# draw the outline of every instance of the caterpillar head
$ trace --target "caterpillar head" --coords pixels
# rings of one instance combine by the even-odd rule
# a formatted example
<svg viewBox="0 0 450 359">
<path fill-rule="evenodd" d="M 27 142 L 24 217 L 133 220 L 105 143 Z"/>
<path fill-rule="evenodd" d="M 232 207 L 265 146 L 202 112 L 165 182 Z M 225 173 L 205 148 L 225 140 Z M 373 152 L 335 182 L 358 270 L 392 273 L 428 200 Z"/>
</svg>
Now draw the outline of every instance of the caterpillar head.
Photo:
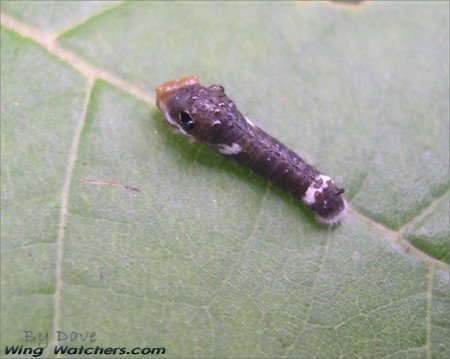
<svg viewBox="0 0 450 359">
<path fill-rule="evenodd" d="M 163 84 L 156 88 L 157 100 L 157 105 L 163 114 L 167 122 L 178 130 L 181 134 L 205 143 L 212 143 L 217 142 L 224 130 L 230 122 L 229 120 L 236 110 L 233 102 L 225 95 L 223 86 L 215 85 L 206 88 L 200 85 L 197 76 L 193 76 L 174 80 Z"/>
</svg>

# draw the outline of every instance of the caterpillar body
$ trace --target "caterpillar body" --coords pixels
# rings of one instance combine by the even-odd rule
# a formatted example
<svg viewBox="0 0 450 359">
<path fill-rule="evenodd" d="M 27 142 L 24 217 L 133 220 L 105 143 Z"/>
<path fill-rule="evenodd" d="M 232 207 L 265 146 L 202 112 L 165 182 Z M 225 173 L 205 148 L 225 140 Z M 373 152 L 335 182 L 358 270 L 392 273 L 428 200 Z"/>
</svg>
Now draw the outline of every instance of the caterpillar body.
<svg viewBox="0 0 450 359">
<path fill-rule="evenodd" d="M 345 215 L 347 205 L 342 195 L 344 189 L 338 188 L 331 178 L 322 174 L 299 156 L 280 142 L 256 126 L 239 112 L 232 100 L 227 97 L 223 87 L 218 85 L 203 87 L 198 81 L 197 76 L 175 79 L 156 87 L 157 105 L 163 114 L 166 121 L 180 133 L 191 138 L 228 157 L 259 175 L 266 178 L 279 187 L 287 191 L 297 198 L 301 199 L 304 203 L 314 214 L 317 220 L 326 224 L 335 224 Z"/>
</svg>

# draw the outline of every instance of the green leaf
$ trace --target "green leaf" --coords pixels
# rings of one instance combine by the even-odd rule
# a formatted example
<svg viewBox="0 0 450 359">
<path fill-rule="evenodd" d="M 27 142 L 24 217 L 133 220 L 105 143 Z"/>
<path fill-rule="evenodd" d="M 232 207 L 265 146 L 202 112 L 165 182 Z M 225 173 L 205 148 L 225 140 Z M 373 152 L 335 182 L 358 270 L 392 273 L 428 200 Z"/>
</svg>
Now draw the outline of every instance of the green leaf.
<svg viewBox="0 0 450 359">
<path fill-rule="evenodd" d="M 12 345 L 38 345 L 25 340 L 23 330 L 50 334 L 46 356 L 52 357 L 52 345 L 116 347 L 165 347 L 167 357 L 422 357 L 446 357 L 450 355 L 449 256 L 449 3 L 376 2 L 355 6 L 324 3 L 128 2 L 124 3 L 6 2 L 2 4 L 1 65 L 1 192 L 2 224 L 1 351 Z M 312 215 L 297 200 L 225 158 L 172 133 L 154 105 L 154 87 L 170 79 L 197 74 L 203 84 L 221 83 L 243 114 L 331 176 L 341 178 L 351 209 L 341 225 L 329 228 L 316 223 Z M 57 342 L 55 331 L 97 332 L 95 343 Z"/>
</svg>

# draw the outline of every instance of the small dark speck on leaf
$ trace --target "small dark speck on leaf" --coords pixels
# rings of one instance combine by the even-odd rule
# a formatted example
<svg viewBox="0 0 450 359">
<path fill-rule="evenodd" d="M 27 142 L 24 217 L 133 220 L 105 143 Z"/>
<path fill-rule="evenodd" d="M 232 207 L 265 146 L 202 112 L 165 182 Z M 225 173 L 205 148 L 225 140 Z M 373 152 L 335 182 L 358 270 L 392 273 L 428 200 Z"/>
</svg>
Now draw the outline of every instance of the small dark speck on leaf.
<svg viewBox="0 0 450 359">
<path fill-rule="evenodd" d="M 122 188 L 129 192 L 132 192 L 137 193 L 142 191 L 138 188 L 132 187 L 118 183 L 113 182 L 104 180 L 96 180 L 90 179 L 80 178 L 80 182 L 81 182 L 88 185 L 107 186 L 109 187 Z"/>
</svg>

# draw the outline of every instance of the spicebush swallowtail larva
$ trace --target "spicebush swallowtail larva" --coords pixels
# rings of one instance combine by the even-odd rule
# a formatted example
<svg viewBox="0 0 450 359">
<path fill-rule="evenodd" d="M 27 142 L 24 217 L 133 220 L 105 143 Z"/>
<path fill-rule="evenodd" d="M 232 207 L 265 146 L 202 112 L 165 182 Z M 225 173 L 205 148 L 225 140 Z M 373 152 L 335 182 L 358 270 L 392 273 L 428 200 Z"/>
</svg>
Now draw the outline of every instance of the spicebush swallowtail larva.
<svg viewBox="0 0 450 359">
<path fill-rule="evenodd" d="M 156 88 L 157 100 L 157 105 L 168 123 L 182 134 L 197 141 L 247 167 L 257 174 L 266 178 L 279 187 L 287 191 L 297 198 L 301 199 L 314 214 L 317 220 L 323 223 L 332 224 L 336 223 L 344 216 L 346 209 L 346 203 L 342 196 L 344 189 L 338 188 L 330 177 L 323 175 L 291 150 L 256 126 L 240 113 L 232 100 L 227 97 L 222 86 L 214 85 L 206 88 L 200 85 L 196 76 L 178 79 L 162 84 Z"/>
</svg>

